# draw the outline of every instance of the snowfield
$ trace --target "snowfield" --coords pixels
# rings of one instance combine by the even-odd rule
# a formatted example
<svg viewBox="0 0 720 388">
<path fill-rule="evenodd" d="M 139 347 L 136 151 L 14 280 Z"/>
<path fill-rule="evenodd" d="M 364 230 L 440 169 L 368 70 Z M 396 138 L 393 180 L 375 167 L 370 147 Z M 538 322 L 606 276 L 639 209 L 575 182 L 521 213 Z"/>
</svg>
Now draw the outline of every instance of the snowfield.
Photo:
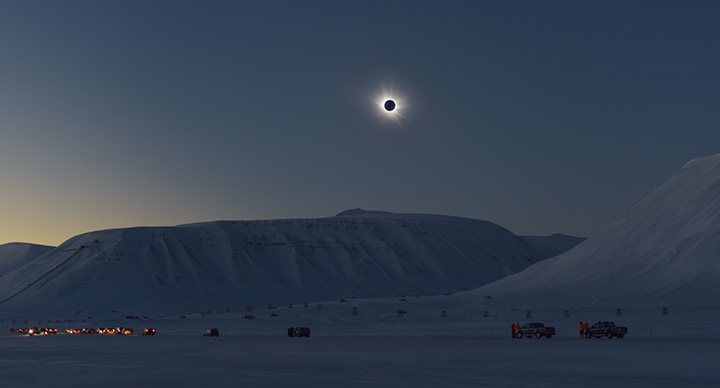
<svg viewBox="0 0 720 388">
<path fill-rule="evenodd" d="M 624 308 L 622 318 L 610 307 L 570 311 L 571 317 L 564 317 L 564 311 L 550 309 L 531 312 L 534 319 L 525 319 L 525 311 L 494 312 L 484 319 L 482 312 L 449 310 L 445 319 L 434 308 L 448 297 L 410 299 L 407 303 L 390 300 L 354 300 L 347 303 L 326 302 L 322 311 L 310 306 L 257 311 L 255 319 L 243 319 L 244 313 L 203 314 L 134 320 L 108 318 L 50 324 L 60 328 L 90 326 L 134 326 L 136 335 L 130 337 L 91 335 L 23 336 L 9 333 L 8 318 L 4 318 L 3 332 L 0 336 L 0 376 L 4 387 L 114 387 L 127 386 L 220 387 L 235 386 L 280 387 L 436 387 L 441 386 L 464 387 L 705 387 L 720 386 L 720 334 L 716 325 L 718 314 L 714 308 L 669 308 L 669 315 L 661 316 L 660 309 Z M 579 339 L 576 317 L 602 317 L 630 327 L 628 336 L 622 339 Z M 559 334 L 551 339 L 511 339 L 509 331 L 510 322 L 535 320 L 556 326 Z M 286 329 L 294 325 L 311 327 L 311 338 L 287 338 Z M 153 337 L 143 337 L 138 334 L 143 327 L 156 327 L 159 333 Z M 219 338 L 202 337 L 202 331 L 210 327 L 220 328 Z M 407 306 L 408 314 L 401 318 L 392 312 L 399 305 Z M 353 316 L 351 307 L 358 307 L 359 315 Z"/>
</svg>

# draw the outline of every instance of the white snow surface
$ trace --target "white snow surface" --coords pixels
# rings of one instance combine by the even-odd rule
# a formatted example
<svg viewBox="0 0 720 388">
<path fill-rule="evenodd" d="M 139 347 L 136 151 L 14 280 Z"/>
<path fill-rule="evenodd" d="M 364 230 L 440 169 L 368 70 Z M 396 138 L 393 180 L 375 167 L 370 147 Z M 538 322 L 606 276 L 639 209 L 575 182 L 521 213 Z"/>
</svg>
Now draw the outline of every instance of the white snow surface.
<svg viewBox="0 0 720 388">
<path fill-rule="evenodd" d="M 233 309 L 247 305 L 283 304 L 342 298 L 392 296 L 398 294 L 434 294 L 471 289 L 519 271 L 544 258 L 525 242 L 504 228 L 488 222 L 456 217 L 382 214 L 369 217 L 357 214 L 331 218 L 253 221 L 224 221 L 168 227 L 147 227 L 99 231 L 78 236 L 22 267 L 0 278 L 0 310 L 23 312 L 42 311 L 57 312 L 81 310 L 85 311 L 178 312 Z"/>
<path fill-rule="evenodd" d="M 614 308 L 589 307 L 572 309 L 568 318 L 562 310 L 549 308 L 533 310 L 531 320 L 525 318 L 526 311 L 492 308 L 486 318 L 482 310 L 451 306 L 453 296 L 409 297 L 398 298 L 351 299 L 346 302 L 326 301 L 320 310 L 316 304 L 241 312 L 126 318 L 118 313 L 93 318 L 80 313 L 56 317 L 37 315 L 0 314 L 0 377 L 3 387 L 217 387 L 240 386 L 263 387 L 693 387 L 720 387 L 720 371 L 717 367 L 720 342 L 719 314 L 717 308 L 670 306 L 668 315 L 662 316 L 660 308 L 625 305 L 623 316 L 617 318 Z M 611 319 L 630 330 L 624 339 L 580 339 L 577 330 L 577 320 L 593 321 Z M 556 337 L 510 339 L 509 327 L 512 322 L 540 321 L 557 328 Z M 66 328 L 134 327 L 133 337 L 61 334 Z M 31 337 L 10 333 L 8 328 L 20 326 L 58 327 L 60 335 Z M 287 338 L 287 327 L 308 326 L 312 331 L 310 338 Z M 219 338 L 203 338 L 202 331 L 211 327 L 220 329 Z M 145 337 L 138 335 L 145 326 L 157 328 L 157 336 Z M 408 312 L 401 317 L 396 314 L 398 308 Z M 252 314 L 255 319 L 242 319 L 245 314 Z"/>
<path fill-rule="evenodd" d="M 547 258 L 553 257 L 568 251 L 583 242 L 587 238 L 581 237 L 571 236 L 560 234 L 555 234 L 548 236 L 538 236 L 534 235 L 530 236 L 518 236 L 527 242 L 534 249 Z"/>
<path fill-rule="evenodd" d="M 0 276 L 6 274 L 19 268 L 53 249 L 54 247 L 42 245 L 23 243 L 9 243 L 7 244 L 0 245 Z"/>
<path fill-rule="evenodd" d="M 527 303 L 559 305 L 571 305 L 601 303 L 648 303 L 714 305 L 720 304 L 720 154 L 692 160 L 650 194 L 601 231 L 573 249 L 556 257 L 537 263 L 523 271 L 468 293 L 467 298 L 474 301 L 485 295 Z"/>
</svg>

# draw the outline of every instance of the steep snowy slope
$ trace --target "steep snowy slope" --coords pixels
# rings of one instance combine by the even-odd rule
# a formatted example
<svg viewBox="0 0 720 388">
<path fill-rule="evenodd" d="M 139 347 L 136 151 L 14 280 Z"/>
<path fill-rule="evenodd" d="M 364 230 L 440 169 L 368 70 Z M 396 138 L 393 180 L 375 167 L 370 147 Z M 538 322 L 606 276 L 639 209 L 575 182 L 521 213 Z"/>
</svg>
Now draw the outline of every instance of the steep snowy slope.
<svg viewBox="0 0 720 388">
<path fill-rule="evenodd" d="M 353 297 L 393 296 L 397 294 L 430 294 L 471 289 L 524 269 L 543 257 L 514 234 L 492 223 L 455 217 L 367 213 L 355 211 L 331 218 L 315 219 L 217 222 L 162 228 L 134 228 L 93 232 L 75 237 L 51 252 L 0 279 L 0 309 L 17 311 L 44 310 L 106 310 L 180 312 L 245 307 L 248 303 L 257 305 L 297 303 Z"/>
<path fill-rule="evenodd" d="M 481 288 L 471 293 L 549 304 L 560 302 L 571 304 L 613 302 L 720 304 L 720 154 L 690 161 L 662 185 L 599 233 L 565 254 L 537 263 L 524 271 Z"/>
<path fill-rule="evenodd" d="M 6 244 L 0 245 L 0 277 L 22 266 L 46 253 L 54 248 L 49 246 L 23 243 L 10 243 Z"/>
<path fill-rule="evenodd" d="M 548 236 L 518 236 L 527 242 L 531 247 L 547 258 L 553 257 L 565 252 L 573 248 L 587 239 L 583 237 L 578 237 L 559 234 L 555 234 Z"/>
</svg>

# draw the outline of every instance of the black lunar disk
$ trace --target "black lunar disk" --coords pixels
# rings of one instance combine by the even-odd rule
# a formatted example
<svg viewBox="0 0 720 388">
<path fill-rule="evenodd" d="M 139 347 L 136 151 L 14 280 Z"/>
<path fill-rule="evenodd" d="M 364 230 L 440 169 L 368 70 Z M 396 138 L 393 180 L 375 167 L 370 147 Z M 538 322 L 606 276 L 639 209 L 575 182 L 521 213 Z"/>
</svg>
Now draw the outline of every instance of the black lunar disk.
<svg viewBox="0 0 720 388">
<path fill-rule="evenodd" d="M 384 108 L 388 111 L 393 111 L 396 107 L 396 103 L 392 100 L 387 100 L 384 104 Z"/>
</svg>

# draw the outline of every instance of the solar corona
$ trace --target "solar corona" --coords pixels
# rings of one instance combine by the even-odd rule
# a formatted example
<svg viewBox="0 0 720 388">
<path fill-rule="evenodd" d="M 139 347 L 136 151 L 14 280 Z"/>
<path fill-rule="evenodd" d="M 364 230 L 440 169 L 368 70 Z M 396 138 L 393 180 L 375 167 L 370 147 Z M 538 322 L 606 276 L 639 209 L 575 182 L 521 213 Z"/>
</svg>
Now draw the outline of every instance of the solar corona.
<svg viewBox="0 0 720 388">
<path fill-rule="evenodd" d="M 375 107 L 376 115 L 382 119 L 392 121 L 398 124 L 403 120 L 407 118 L 405 115 L 408 104 L 407 98 L 403 95 L 395 91 L 393 87 L 382 86 L 378 92 L 378 93 L 371 97 L 370 99 Z"/>
</svg>

